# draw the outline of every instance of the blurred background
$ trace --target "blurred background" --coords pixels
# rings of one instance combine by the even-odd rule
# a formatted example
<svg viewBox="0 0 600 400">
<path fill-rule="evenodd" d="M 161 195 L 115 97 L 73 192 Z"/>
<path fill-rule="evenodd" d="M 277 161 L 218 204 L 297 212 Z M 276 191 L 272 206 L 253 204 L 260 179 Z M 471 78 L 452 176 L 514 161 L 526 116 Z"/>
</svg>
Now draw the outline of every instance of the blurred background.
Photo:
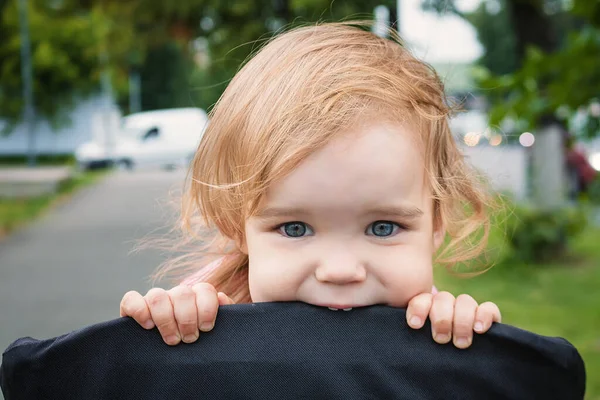
<svg viewBox="0 0 600 400">
<path fill-rule="evenodd" d="M 492 300 L 500 306 L 505 322 L 544 335 L 565 337 L 579 349 L 587 365 L 589 399 L 600 399 L 600 91 L 600 1 L 596 0 L 219 0 L 125 0 L 0 0 L 0 349 L 20 337 L 50 338 L 87 325 L 117 317 L 120 299 L 127 290 L 145 291 L 151 287 L 148 277 L 169 255 L 153 248 L 131 253 L 137 242 L 147 236 L 166 234 L 177 213 L 171 202 L 180 191 L 190 159 L 208 121 L 207 115 L 233 75 L 252 51 L 287 27 L 318 21 L 374 19 L 374 33 L 384 35 L 384 26 L 396 28 L 416 55 L 434 66 L 446 84 L 449 101 L 462 108 L 451 121 L 456 139 L 468 160 L 490 181 L 502 206 L 494 211 L 489 247 L 480 260 L 452 271 L 437 270 L 436 285 L 454 293 L 468 292 L 479 301 Z M 488 272 L 468 279 L 455 274 L 492 265 Z"/>
</svg>

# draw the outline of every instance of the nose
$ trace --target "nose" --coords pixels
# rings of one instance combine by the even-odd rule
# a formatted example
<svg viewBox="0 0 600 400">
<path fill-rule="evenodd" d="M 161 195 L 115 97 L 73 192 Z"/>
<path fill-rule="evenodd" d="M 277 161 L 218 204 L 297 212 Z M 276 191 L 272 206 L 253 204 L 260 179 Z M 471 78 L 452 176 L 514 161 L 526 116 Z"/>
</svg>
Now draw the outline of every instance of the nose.
<svg viewBox="0 0 600 400">
<path fill-rule="evenodd" d="M 366 268 L 356 255 L 346 249 L 335 252 L 328 251 L 327 256 L 322 259 L 315 271 L 315 276 L 318 281 L 325 283 L 340 285 L 363 282 L 366 278 Z"/>
</svg>

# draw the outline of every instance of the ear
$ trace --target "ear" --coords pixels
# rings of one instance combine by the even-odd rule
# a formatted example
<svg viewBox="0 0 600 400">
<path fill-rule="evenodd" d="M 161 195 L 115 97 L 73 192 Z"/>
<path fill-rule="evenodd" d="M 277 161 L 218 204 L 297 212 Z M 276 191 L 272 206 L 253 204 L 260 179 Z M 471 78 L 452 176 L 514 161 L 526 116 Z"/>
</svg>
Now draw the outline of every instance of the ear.
<svg viewBox="0 0 600 400">
<path fill-rule="evenodd" d="M 236 246 L 243 254 L 248 255 L 247 245 L 246 242 L 245 237 L 239 237 L 235 239 Z"/>
<path fill-rule="evenodd" d="M 433 236 L 433 241 L 434 251 L 436 251 L 440 248 L 444 241 L 446 233 L 444 225 L 441 221 L 437 221 L 439 222 L 434 223 Z"/>
<path fill-rule="evenodd" d="M 248 255 L 248 253 L 247 246 L 245 241 L 244 241 L 238 246 L 240 250 L 243 254 Z"/>
</svg>

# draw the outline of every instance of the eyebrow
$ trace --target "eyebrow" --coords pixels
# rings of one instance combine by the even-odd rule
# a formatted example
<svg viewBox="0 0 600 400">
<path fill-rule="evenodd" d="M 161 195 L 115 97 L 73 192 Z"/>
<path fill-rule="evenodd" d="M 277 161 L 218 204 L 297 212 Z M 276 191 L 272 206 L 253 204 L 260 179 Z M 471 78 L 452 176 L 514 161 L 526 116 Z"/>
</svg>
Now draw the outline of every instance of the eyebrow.
<svg viewBox="0 0 600 400">
<path fill-rule="evenodd" d="M 271 218 L 278 218 L 278 217 L 303 215 L 304 216 L 310 214 L 308 211 L 302 208 L 298 208 L 294 207 L 290 208 L 282 207 L 268 207 L 257 213 L 257 217 L 266 219 Z"/>
<path fill-rule="evenodd" d="M 411 219 L 415 219 L 420 217 L 424 215 L 424 212 L 420 208 L 413 206 L 382 206 L 380 207 L 376 207 L 368 211 L 366 215 L 384 215 L 397 217 Z"/>
<path fill-rule="evenodd" d="M 416 219 L 422 216 L 425 213 L 417 207 L 411 206 L 380 206 L 369 209 L 365 214 L 371 216 L 380 215 L 408 219 Z M 273 218 L 295 216 L 306 216 L 311 214 L 309 211 L 303 208 L 293 207 L 288 208 L 284 207 L 267 207 L 261 211 L 255 216 L 266 219 Z"/>
</svg>

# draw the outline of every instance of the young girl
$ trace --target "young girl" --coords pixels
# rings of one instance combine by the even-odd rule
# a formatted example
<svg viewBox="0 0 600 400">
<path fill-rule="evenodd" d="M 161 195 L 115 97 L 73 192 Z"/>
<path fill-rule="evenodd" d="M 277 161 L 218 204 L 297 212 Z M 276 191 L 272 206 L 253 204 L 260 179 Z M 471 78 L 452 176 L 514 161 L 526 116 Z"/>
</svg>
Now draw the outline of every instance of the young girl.
<svg viewBox="0 0 600 400">
<path fill-rule="evenodd" d="M 478 304 L 467 294 L 455 298 L 447 292 L 432 293 L 434 262 L 450 265 L 477 256 L 484 247 L 489 225 L 486 213 L 487 197 L 464 162 L 448 126 L 449 110 L 439 78 L 430 67 L 413 57 L 390 30 L 393 40 L 381 38 L 354 23 L 331 23 L 292 30 L 273 39 L 240 70 L 217 103 L 191 167 L 191 181 L 183 201 L 182 223 L 188 232 L 212 232 L 217 240 L 209 241 L 207 254 L 220 254 L 220 258 L 198 271 L 199 259 L 188 255 L 188 263 L 197 269 L 180 285 L 168 291 L 152 288 L 144 298 L 137 292 L 127 292 L 121 303 L 121 316 L 130 316 L 147 329 L 157 326 L 167 344 L 196 341 L 200 332 L 212 330 L 219 306 L 239 302 L 269 302 L 298 301 L 342 311 L 377 304 L 406 308 L 408 325 L 418 330 L 429 316 L 435 341 L 465 348 L 471 345 L 473 330 L 482 334 L 501 316 L 493 303 Z M 192 234 L 189 240 L 202 239 Z"/>
</svg>

